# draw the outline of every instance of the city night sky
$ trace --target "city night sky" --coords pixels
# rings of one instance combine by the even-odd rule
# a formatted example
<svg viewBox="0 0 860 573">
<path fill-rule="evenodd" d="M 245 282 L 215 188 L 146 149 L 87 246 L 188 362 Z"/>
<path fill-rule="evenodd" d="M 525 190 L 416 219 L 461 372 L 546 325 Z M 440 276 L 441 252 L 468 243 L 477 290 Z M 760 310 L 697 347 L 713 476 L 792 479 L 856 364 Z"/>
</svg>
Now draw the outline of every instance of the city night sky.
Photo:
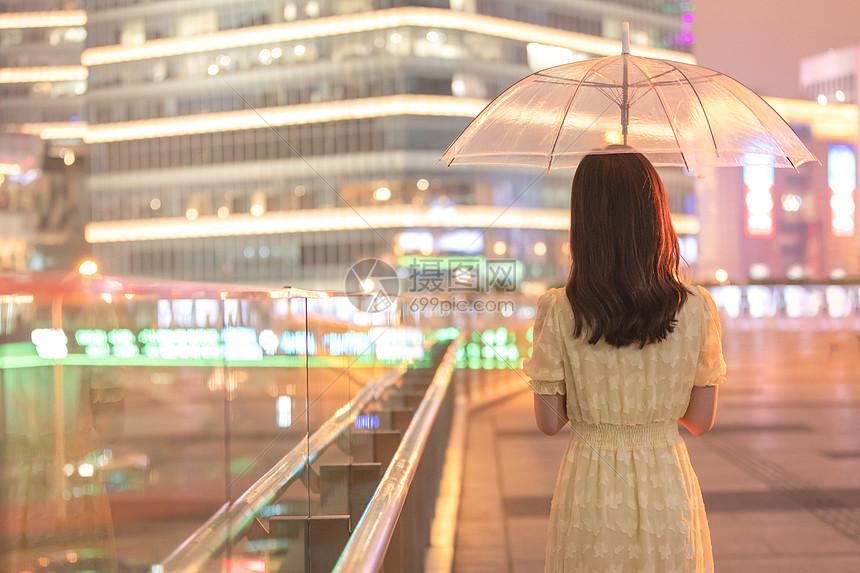
<svg viewBox="0 0 860 573">
<path fill-rule="evenodd" d="M 860 29 L 856 26 L 860 18 L 860 0 L 695 0 L 696 20 L 693 30 L 696 38 L 695 53 L 699 64 L 727 74 L 747 85 L 762 96 L 803 97 L 798 86 L 798 65 L 801 58 L 834 49 L 860 44 Z"/>
</svg>

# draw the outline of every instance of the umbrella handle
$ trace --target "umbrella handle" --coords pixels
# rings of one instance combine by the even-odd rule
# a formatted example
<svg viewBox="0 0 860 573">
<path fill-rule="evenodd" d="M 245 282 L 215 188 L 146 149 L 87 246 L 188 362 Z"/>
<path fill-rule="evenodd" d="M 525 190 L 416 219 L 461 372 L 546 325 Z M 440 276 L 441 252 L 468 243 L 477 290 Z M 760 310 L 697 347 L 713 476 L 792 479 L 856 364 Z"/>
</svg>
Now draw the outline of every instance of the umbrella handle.
<svg viewBox="0 0 860 573">
<path fill-rule="evenodd" d="M 629 22 L 622 22 L 622 54 L 630 54 L 629 39 Z"/>
</svg>

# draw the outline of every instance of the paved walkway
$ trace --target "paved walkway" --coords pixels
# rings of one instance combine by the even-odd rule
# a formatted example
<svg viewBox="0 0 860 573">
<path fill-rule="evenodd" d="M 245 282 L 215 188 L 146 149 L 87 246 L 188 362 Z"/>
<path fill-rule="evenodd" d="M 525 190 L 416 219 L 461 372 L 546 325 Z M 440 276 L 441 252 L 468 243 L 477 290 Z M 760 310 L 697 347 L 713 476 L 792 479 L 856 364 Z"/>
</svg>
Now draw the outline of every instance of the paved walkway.
<svg viewBox="0 0 860 573">
<path fill-rule="evenodd" d="M 728 382 L 722 387 L 716 428 L 702 438 L 683 433 L 703 490 L 713 540 L 716 569 L 719 573 L 838 573 L 860 570 L 860 336 L 847 332 L 815 332 L 735 331 L 724 333 L 724 347 L 729 369 Z M 540 434 L 533 425 L 531 393 L 523 393 L 471 413 L 455 555 L 454 573 L 541 573 L 548 514 L 556 473 L 568 438 L 565 432 L 551 438 Z"/>
</svg>

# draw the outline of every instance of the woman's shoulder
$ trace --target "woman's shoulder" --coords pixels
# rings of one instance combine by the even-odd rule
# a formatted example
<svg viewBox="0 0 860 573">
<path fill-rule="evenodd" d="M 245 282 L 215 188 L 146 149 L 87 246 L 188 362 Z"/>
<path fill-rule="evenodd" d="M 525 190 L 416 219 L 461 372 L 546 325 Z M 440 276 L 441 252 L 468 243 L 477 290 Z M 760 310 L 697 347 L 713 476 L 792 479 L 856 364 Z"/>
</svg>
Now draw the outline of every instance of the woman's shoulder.
<svg viewBox="0 0 860 573">
<path fill-rule="evenodd" d="M 541 313 L 554 313 L 562 305 L 559 299 L 564 299 L 566 302 L 566 296 L 565 287 L 559 288 L 552 288 L 543 293 L 538 299 L 537 304 L 537 310 Z"/>
<path fill-rule="evenodd" d="M 707 289 L 700 285 L 689 283 L 683 283 L 689 294 L 686 306 L 685 307 L 690 309 L 701 310 L 708 313 L 715 304 L 711 295 Z"/>
</svg>

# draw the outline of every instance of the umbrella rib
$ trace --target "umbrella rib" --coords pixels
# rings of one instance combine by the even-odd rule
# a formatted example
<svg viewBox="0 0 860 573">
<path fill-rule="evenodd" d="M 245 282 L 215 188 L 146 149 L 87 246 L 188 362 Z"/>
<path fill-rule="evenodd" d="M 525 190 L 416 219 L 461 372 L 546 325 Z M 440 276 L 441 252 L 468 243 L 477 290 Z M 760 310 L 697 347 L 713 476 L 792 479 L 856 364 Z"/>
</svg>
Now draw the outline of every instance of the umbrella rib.
<svg viewBox="0 0 860 573">
<path fill-rule="evenodd" d="M 577 94 L 585 79 L 591 72 L 603 76 L 594 69 L 605 60 L 598 60 L 597 62 L 584 72 L 576 88 L 570 98 L 566 107 L 565 111 L 562 115 L 549 155 L 547 169 L 548 173 L 550 171 L 552 164 L 556 147 L 561 135 L 567 115 Z"/>
<path fill-rule="evenodd" d="M 693 83 L 682 70 L 675 66 L 671 62 L 667 61 L 665 63 L 670 66 L 683 76 L 687 83 L 693 91 L 704 115 L 714 147 L 714 151 L 717 157 L 719 157 L 719 152 L 717 145 L 707 112 L 697 91 Z"/>
<path fill-rule="evenodd" d="M 679 150 L 682 159 L 688 172 L 690 171 L 690 168 L 680 143 L 679 137 L 675 128 L 673 119 L 669 115 L 664 99 L 658 90 L 652 88 L 657 96 L 665 115 Z M 650 80 L 648 73 L 634 61 L 633 64 Z"/>
<path fill-rule="evenodd" d="M 763 123 L 761 119 L 749 106 L 746 102 L 735 94 L 732 93 L 736 98 L 739 101 L 745 106 L 756 119 L 774 144 L 780 151 L 784 151 L 781 146 Z M 778 112 L 765 100 L 753 92 L 762 101 L 780 118 L 789 130 L 796 134 L 792 128 Z M 793 168 L 797 171 L 797 167 L 791 159 L 785 156 Z M 731 92 L 731 86 L 728 85 L 724 88 Z"/>
</svg>

